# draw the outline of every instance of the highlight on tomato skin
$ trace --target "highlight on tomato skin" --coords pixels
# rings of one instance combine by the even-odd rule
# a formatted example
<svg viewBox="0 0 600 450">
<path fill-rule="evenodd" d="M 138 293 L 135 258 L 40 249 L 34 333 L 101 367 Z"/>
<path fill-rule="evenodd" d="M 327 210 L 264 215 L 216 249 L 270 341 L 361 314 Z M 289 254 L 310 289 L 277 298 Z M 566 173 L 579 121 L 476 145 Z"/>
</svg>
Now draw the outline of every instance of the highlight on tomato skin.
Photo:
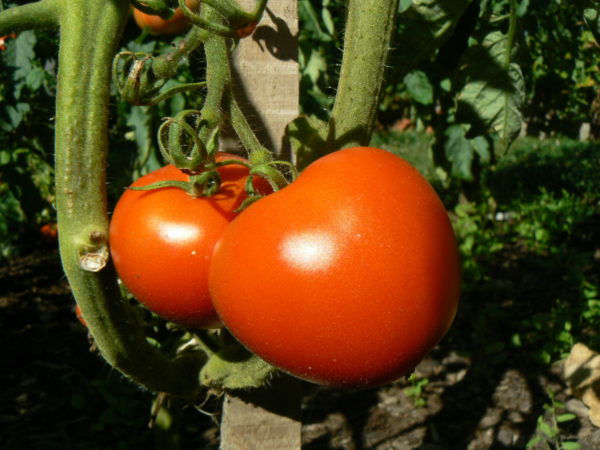
<svg viewBox="0 0 600 450">
<path fill-rule="evenodd" d="M 176 8 L 171 18 L 167 19 L 163 19 L 157 15 L 151 15 L 134 8 L 133 12 L 133 16 L 136 23 L 142 30 L 146 28 L 149 30 L 150 34 L 158 36 L 172 36 L 180 34 L 184 32 L 190 28 L 192 24 L 185 16 L 180 8 Z M 199 5 L 199 0 L 186 0 L 186 5 L 193 11 L 198 9 Z"/>
<path fill-rule="evenodd" d="M 215 247 L 209 270 L 209 286 L 215 308 L 227 328 L 244 346 L 268 362 L 293 375 L 312 382 L 337 387 L 366 388 L 391 382 L 410 372 L 443 337 L 452 323 L 458 306 L 460 285 L 460 260 L 454 233 L 444 206 L 429 183 L 406 161 L 384 150 L 363 147 L 337 151 L 314 162 L 290 185 L 256 202 L 231 223 Z"/>
<path fill-rule="evenodd" d="M 218 169 L 222 182 L 218 191 L 211 197 L 194 197 L 176 186 L 143 191 L 127 189 L 118 201 L 111 219 L 109 238 L 111 254 L 117 272 L 123 283 L 136 299 L 150 310 L 169 321 L 188 327 L 198 328 L 219 327 L 221 323 L 214 309 L 208 290 L 208 267 L 214 246 L 228 225 L 236 216 L 236 210 L 247 197 L 245 186 L 249 171 L 244 165 L 235 164 L 224 166 Z M 189 177 L 171 164 L 138 179 L 132 186 L 142 186 L 166 180 L 188 181 Z M 215 160 L 220 161 L 231 159 L 246 160 L 234 155 L 219 152 Z M 265 186 L 261 186 L 259 190 L 264 191 Z"/>
</svg>

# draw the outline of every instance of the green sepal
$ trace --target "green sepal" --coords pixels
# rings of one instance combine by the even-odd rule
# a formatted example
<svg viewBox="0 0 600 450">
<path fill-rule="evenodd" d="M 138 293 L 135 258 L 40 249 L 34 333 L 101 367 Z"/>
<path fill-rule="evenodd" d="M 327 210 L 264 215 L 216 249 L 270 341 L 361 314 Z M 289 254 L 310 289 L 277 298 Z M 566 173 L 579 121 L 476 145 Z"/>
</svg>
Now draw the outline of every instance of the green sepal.
<svg viewBox="0 0 600 450">
<path fill-rule="evenodd" d="M 235 211 L 233 212 L 237 214 L 248 208 L 250 205 L 263 198 L 263 196 L 261 195 L 251 195 L 246 198 L 237 209 L 233 210 Z"/>
<path fill-rule="evenodd" d="M 174 187 L 182 189 L 189 192 L 191 187 L 189 182 L 172 180 L 167 180 L 153 183 L 143 186 L 129 186 L 127 189 L 138 191 L 149 191 L 157 189 Z"/>
<path fill-rule="evenodd" d="M 224 347 L 211 356 L 200 372 L 200 383 L 206 387 L 224 390 L 229 390 L 255 388 L 261 387 L 270 379 L 277 369 L 251 353 L 237 343 L 234 343 Z"/>
</svg>

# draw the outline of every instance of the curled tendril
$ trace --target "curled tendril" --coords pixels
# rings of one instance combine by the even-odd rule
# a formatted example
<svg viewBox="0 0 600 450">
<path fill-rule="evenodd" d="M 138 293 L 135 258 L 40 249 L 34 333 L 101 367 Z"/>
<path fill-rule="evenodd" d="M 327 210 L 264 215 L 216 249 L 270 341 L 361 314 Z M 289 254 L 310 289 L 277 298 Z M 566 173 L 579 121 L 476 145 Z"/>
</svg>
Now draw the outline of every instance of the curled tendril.
<svg viewBox="0 0 600 450">
<path fill-rule="evenodd" d="M 206 121 L 202 120 L 200 112 L 196 110 L 183 110 L 173 118 L 166 118 L 159 128 L 158 135 L 159 148 L 164 158 L 184 172 L 190 174 L 197 174 L 204 170 L 206 165 L 210 163 L 217 147 L 218 129 L 213 130 L 205 143 L 200 137 L 200 132 L 202 128 L 207 126 Z"/>
<path fill-rule="evenodd" d="M 169 180 L 160 181 L 143 186 L 131 186 L 127 189 L 141 191 L 150 191 L 158 189 L 174 187 L 185 191 L 193 197 L 204 197 L 211 196 L 217 193 L 221 185 L 222 179 L 218 171 L 214 167 L 197 174 L 190 175 L 189 181 Z M 186 173 L 183 169 L 182 172 Z"/>
<path fill-rule="evenodd" d="M 217 21 L 207 19 L 204 14 L 198 14 L 194 12 L 185 4 L 185 0 L 179 0 L 179 6 L 186 17 L 196 26 L 221 36 L 236 38 L 243 38 L 252 34 L 264 11 L 268 0 L 257 0 L 255 7 L 251 12 L 246 12 L 239 6 L 235 0 L 202 0 L 202 3 L 218 12 L 222 20 Z"/>
<path fill-rule="evenodd" d="M 113 62 L 113 78 L 115 81 L 117 89 L 124 100 L 133 105 L 154 105 L 181 92 L 194 90 L 206 87 L 206 82 L 189 83 L 178 85 L 160 92 L 167 81 L 167 78 L 160 78 L 155 75 L 152 69 L 153 56 L 147 54 L 127 51 L 117 54 Z"/>
</svg>

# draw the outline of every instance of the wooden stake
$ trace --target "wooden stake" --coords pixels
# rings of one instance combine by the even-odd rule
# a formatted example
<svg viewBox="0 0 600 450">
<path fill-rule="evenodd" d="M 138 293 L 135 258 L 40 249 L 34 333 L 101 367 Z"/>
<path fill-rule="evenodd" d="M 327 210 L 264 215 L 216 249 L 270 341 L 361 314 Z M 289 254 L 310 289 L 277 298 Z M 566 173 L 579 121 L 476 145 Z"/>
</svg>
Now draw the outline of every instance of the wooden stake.
<svg viewBox="0 0 600 450">
<path fill-rule="evenodd" d="M 234 54 L 234 71 L 235 89 L 242 107 L 263 145 L 281 155 L 287 155 L 289 149 L 283 138 L 286 124 L 299 115 L 299 71 L 297 59 L 297 0 L 270 0 L 262 20 L 251 37 L 241 40 Z M 299 450 L 301 446 L 301 421 L 300 416 L 301 382 L 289 376 L 281 376 L 276 378 L 270 386 L 259 390 L 236 394 L 228 394 L 224 401 L 221 428 L 221 450 Z M 256 0 L 244 0 L 239 2 L 249 11 L 253 8 Z"/>
</svg>

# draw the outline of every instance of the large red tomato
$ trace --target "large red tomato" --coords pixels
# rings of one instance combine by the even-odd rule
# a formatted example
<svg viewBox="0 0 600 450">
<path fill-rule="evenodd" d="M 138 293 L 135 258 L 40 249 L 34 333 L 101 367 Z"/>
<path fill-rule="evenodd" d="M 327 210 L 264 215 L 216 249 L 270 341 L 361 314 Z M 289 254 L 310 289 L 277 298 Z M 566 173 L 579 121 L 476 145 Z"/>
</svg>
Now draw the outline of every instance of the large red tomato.
<svg viewBox="0 0 600 450">
<path fill-rule="evenodd" d="M 143 12 L 137 9 L 133 9 L 134 20 L 141 29 L 147 28 L 152 35 L 163 35 L 167 36 L 180 34 L 190 28 L 191 24 L 189 21 L 184 15 L 180 8 L 176 8 L 172 17 L 166 20 L 157 15 L 151 15 Z M 198 9 L 199 4 L 199 0 L 186 0 L 186 5 L 192 10 Z"/>
<path fill-rule="evenodd" d="M 444 206 L 426 180 L 404 160 L 384 150 L 363 147 L 342 150 L 321 158 L 308 167 L 292 184 L 252 205 L 232 222 L 215 248 L 210 268 L 209 284 L 214 304 L 226 327 L 249 349 L 267 361 L 300 378 L 332 386 L 369 387 L 392 381 L 412 370 L 448 330 L 457 309 L 460 279 L 459 258 L 455 237 Z"/>
<path fill-rule="evenodd" d="M 223 182 L 215 196 L 195 198 L 176 186 L 145 191 L 126 190 L 116 205 L 110 225 L 110 247 L 113 260 L 120 278 L 133 295 L 150 310 L 173 322 L 192 327 L 216 326 L 219 322 L 210 299 L 207 282 L 209 261 L 215 244 L 229 223 L 236 216 L 234 212 L 246 197 L 244 187 L 248 174 L 248 168 L 235 164 L 218 169 Z M 189 177 L 173 166 L 168 165 L 138 179 L 132 186 L 143 186 L 165 180 L 189 181 Z M 241 159 L 224 153 L 217 155 L 217 161 L 234 158 Z M 263 183 L 259 189 L 264 192 L 266 188 Z"/>
</svg>

